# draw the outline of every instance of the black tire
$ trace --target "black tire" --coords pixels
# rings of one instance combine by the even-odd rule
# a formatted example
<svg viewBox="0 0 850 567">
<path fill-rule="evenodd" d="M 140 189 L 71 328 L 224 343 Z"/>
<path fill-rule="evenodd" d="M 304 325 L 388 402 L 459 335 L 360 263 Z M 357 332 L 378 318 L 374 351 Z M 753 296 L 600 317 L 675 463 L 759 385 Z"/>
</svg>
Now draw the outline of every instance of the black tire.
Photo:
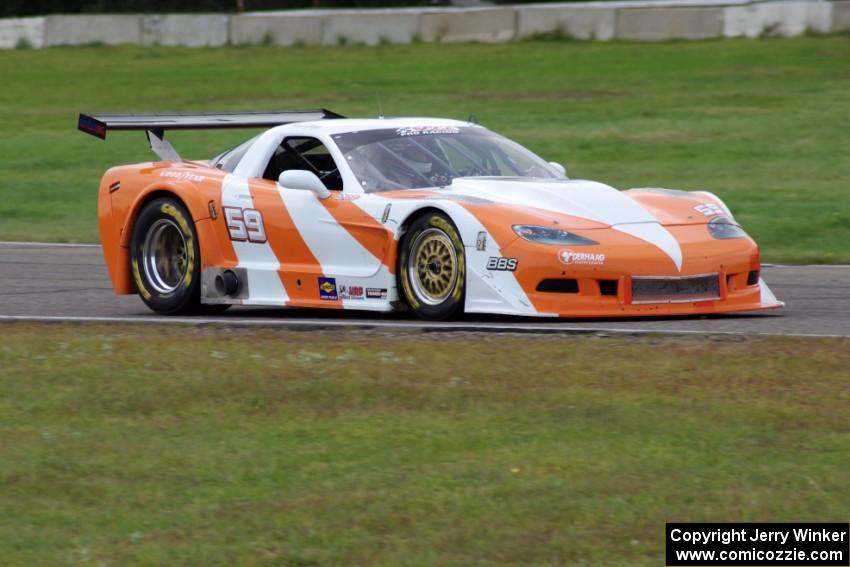
<svg viewBox="0 0 850 567">
<path fill-rule="evenodd" d="M 144 206 L 136 220 L 131 239 L 131 271 L 139 294 L 148 307 L 157 313 L 165 315 L 181 315 L 199 312 L 202 308 L 200 301 L 200 283 L 201 267 L 199 246 L 192 218 L 185 206 L 177 198 L 156 198 Z"/>
<path fill-rule="evenodd" d="M 427 320 L 446 320 L 463 312 L 466 279 L 464 247 L 456 227 L 446 215 L 436 212 L 423 215 L 413 222 L 400 244 L 397 276 L 400 293 L 410 308 L 421 318 Z"/>
</svg>

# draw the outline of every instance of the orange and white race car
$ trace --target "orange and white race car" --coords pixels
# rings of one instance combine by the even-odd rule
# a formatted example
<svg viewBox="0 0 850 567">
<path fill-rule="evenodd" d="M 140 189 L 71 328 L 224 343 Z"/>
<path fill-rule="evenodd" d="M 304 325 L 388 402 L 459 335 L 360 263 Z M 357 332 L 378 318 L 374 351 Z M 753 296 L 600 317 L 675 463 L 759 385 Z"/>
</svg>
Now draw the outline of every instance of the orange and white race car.
<svg viewBox="0 0 850 567">
<path fill-rule="evenodd" d="M 160 161 L 114 167 L 102 177 L 98 203 L 101 244 L 116 293 L 137 293 L 152 310 L 164 314 L 217 311 L 232 304 L 387 311 L 409 308 L 424 319 L 440 320 L 465 312 L 530 316 L 595 317 L 702 314 L 769 309 L 783 306 L 760 277 L 759 249 L 720 200 L 711 193 L 652 188 L 620 191 L 599 182 L 568 179 L 563 166 L 543 160 L 525 148 L 474 123 L 432 118 L 347 119 L 326 110 L 259 113 L 80 115 L 79 129 L 104 139 L 108 130 L 143 130 Z M 268 130 L 208 161 L 184 161 L 164 137 L 169 129 L 260 128 Z"/>
</svg>

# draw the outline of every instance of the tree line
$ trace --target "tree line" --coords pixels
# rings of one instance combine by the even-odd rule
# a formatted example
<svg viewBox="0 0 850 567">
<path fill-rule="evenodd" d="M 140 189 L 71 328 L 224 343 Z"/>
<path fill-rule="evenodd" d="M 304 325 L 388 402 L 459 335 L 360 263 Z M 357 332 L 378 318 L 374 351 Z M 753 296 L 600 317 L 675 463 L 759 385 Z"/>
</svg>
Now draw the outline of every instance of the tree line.
<svg viewBox="0 0 850 567">
<path fill-rule="evenodd" d="M 18 17 L 51 14 L 88 13 L 181 13 L 202 12 L 233 13 L 246 10 L 260 10 L 310 8 L 383 7 L 390 6 L 419 6 L 447 4 L 449 0 L 3 0 L 0 17 Z"/>
<path fill-rule="evenodd" d="M 394 7 L 437 6 L 451 4 L 451 0 L 3 0 L 0 6 L 0 17 L 21 17 L 52 14 L 95 13 L 196 13 L 202 12 L 223 13 L 235 13 L 248 10 L 271 10 L 309 8 Z M 566 0 L 489 0 L 495 4 L 557 1 Z"/>
</svg>

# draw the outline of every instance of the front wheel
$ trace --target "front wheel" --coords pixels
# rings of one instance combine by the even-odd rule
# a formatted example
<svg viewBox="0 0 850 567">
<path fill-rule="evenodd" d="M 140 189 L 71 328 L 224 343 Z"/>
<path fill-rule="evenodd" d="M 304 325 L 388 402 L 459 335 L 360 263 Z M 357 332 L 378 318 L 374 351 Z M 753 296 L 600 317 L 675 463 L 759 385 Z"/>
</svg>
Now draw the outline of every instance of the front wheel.
<svg viewBox="0 0 850 567">
<path fill-rule="evenodd" d="M 155 312 L 166 315 L 177 315 L 197 312 L 200 307 L 200 256 L 197 238 L 191 215 L 180 201 L 172 198 L 157 198 L 144 206 L 135 223 L 131 241 L 131 253 L 132 273 L 138 292 L 145 303 Z"/>
<path fill-rule="evenodd" d="M 465 259 L 463 245 L 457 230 L 449 218 L 440 213 L 431 213 L 416 219 L 405 236 L 400 246 L 398 282 L 407 303 L 416 314 L 425 320 L 446 320 L 462 311 L 465 289 Z"/>
</svg>

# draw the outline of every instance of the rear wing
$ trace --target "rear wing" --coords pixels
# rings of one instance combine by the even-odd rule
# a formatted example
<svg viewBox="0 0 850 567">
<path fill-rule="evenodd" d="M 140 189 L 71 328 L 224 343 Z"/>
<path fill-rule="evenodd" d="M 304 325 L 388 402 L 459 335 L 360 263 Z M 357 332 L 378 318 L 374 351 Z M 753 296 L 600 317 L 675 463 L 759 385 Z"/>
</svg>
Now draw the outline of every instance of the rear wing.
<svg viewBox="0 0 850 567">
<path fill-rule="evenodd" d="M 110 114 L 91 115 L 80 113 L 78 124 L 79 130 L 105 140 L 108 131 L 146 131 L 151 149 L 162 159 L 173 161 L 182 161 L 169 142 L 165 141 L 165 130 L 191 130 L 271 127 L 290 123 L 343 118 L 343 116 L 325 109 L 309 110 L 254 112 L 178 113 Z"/>
</svg>

